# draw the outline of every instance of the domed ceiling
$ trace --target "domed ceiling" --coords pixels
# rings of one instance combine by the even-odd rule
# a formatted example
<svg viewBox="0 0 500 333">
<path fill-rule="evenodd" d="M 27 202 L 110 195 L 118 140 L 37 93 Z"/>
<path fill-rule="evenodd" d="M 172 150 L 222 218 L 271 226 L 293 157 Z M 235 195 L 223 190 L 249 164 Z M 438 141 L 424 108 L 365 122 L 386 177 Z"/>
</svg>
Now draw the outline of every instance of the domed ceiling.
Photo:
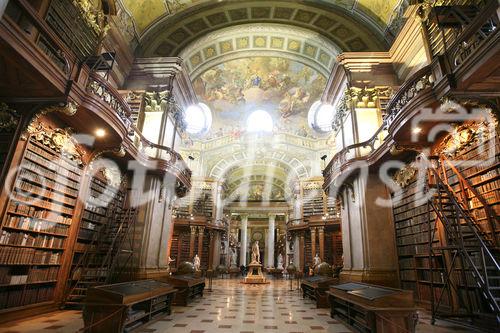
<svg viewBox="0 0 500 333">
<path fill-rule="evenodd" d="M 237 135 L 246 131 L 246 120 L 253 111 L 264 110 L 270 114 L 274 122 L 275 131 L 292 133 L 298 135 L 305 136 L 312 135 L 307 126 L 307 113 L 312 103 L 320 98 L 326 84 L 326 78 L 315 70 L 299 62 L 277 57 L 254 57 L 228 61 L 218 65 L 206 71 L 193 81 L 194 88 L 199 100 L 209 105 L 215 118 L 209 136 L 221 136 L 231 133 Z"/>
<path fill-rule="evenodd" d="M 288 24 L 318 32 L 338 45 L 345 51 L 358 51 L 383 50 L 387 48 L 389 39 L 388 27 L 400 11 L 400 4 L 408 2 L 404 0 L 305 0 L 295 1 L 273 0 L 227 0 L 223 1 L 209 0 L 119 0 L 122 6 L 132 19 L 139 42 L 136 52 L 142 56 L 177 56 L 185 46 L 210 32 L 231 26 L 249 23 L 273 23 Z"/>
</svg>

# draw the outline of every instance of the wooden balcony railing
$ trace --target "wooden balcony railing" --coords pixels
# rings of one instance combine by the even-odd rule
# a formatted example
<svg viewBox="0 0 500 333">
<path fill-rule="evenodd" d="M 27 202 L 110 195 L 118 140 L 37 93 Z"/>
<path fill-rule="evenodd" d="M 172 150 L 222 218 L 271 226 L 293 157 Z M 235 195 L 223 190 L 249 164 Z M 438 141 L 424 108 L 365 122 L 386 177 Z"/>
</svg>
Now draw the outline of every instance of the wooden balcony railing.
<svg viewBox="0 0 500 333">
<path fill-rule="evenodd" d="M 100 99 L 110 107 L 122 120 L 128 129 L 132 122 L 131 115 L 132 114 L 130 106 L 120 93 L 103 78 L 99 74 L 95 73 L 91 73 L 87 85 L 87 92 L 95 96 Z"/>
<path fill-rule="evenodd" d="M 433 57 L 444 56 L 448 59 L 449 66 L 452 71 L 461 64 L 485 41 L 490 38 L 498 29 L 498 16 L 497 12 L 498 4 L 498 0 L 445 0 L 440 2 L 438 6 L 433 7 L 428 17 L 425 21 L 425 25 L 430 49 Z M 456 21 L 448 22 L 449 18 L 456 18 Z M 442 15 L 446 12 L 451 15 Z M 448 21 L 443 21 L 443 19 L 448 19 Z"/>
<path fill-rule="evenodd" d="M 384 142 L 387 136 L 386 129 L 387 131 L 387 124 L 385 121 L 371 138 L 365 141 L 347 146 L 334 155 L 332 159 L 323 171 L 323 175 L 325 179 L 324 183 L 327 186 L 340 174 L 342 165 L 343 167 L 347 162 L 351 160 L 358 159 L 369 156 L 377 150 Z"/>
<path fill-rule="evenodd" d="M 400 113 L 404 107 L 408 105 L 421 91 L 433 87 L 434 83 L 431 66 L 426 66 L 418 71 L 405 82 L 387 104 L 386 113 L 386 120 L 388 127 Z"/>
</svg>

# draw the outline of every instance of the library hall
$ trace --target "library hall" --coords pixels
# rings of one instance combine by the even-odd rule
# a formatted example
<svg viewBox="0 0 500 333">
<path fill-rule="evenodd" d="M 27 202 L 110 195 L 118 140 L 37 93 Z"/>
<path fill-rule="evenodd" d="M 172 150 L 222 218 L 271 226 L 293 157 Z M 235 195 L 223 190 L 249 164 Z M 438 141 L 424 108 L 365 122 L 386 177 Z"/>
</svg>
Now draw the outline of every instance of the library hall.
<svg viewBox="0 0 500 333">
<path fill-rule="evenodd" d="M 0 333 L 500 333 L 500 0 L 0 0 Z"/>
</svg>

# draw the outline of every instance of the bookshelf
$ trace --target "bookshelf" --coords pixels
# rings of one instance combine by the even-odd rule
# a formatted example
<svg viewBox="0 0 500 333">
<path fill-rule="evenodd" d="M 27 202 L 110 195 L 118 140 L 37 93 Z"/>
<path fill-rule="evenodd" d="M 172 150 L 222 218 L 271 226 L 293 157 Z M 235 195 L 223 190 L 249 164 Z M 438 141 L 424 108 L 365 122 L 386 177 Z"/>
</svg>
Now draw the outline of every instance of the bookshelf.
<svg viewBox="0 0 500 333">
<path fill-rule="evenodd" d="M 80 159 L 71 160 L 72 155 L 61 151 L 62 145 L 58 146 L 53 138 L 55 132 L 61 138 L 71 140 L 58 132 L 44 129 L 40 132 L 29 136 L 7 205 L 0 230 L 0 309 L 5 311 L 32 304 L 54 301 L 55 293 L 58 286 L 64 254 L 68 251 L 67 244 L 73 222 L 82 172 Z"/>
<path fill-rule="evenodd" d="M 104 236 L 112 234 L 116 231 L 117 225 L 120 221 L 120 214 L 122 214 L 125 197 L 124 191 L 118 186 L 111 185 L 102 172 L 97 172 L 90 180 L 87 191 L 87 196 L 81 218 L 75 247 L 73 253 L 72 264 L 67 287 L 71 288 L 76 286 L 69 297 L 68 301 L 77 301 L 81 299 L 85 296 L 88 284 L 97 285 L 105 283 L 109 274 L 103 274 L 101 269 L 106 253 L 103 249 L 109 248 L 100 244 Z M 87 250 L 93 250 L 97 252 L 82 258 Z"/>
<path fill-rule="evenodd" d="M 393 210 L 396 235 L 396 243 L 398 255 L 399 269 L 401 288 L 414 291 L 416 297 L 422 302 L 426 303 L 431 301 L 430 267 L 429 264 L 429 235 L 428 230 L 429 224 L 428 219 L 430 216 L 430 224 L 431 228 L 435 228 L 436 216 L 434 212 L 429 212 L 426 201 L 417 201 L 415 194 L 419 189 L 415 180 L 402 190 L 403 192 L 400 201 L 393 205 Z M 445 273 L 445 264 L 441 254 L 432 255 L 434 280 L 433 280 L 435 292 L 442 292 L 444 285 L 441 273 Z M 434 246 L 439 246 L 440 242 L 437 231 L 432 241 Z M 449 300 L 444 298 L 443 304 L 449 304 Z"/>
<path fill-rule="evenodd" d="M 320 189 L 303 189 L 303 219 L 315 215 L 321 215 L 327 212 L 324 211 L 325 205 L 323 191 Z"/>
</svg>

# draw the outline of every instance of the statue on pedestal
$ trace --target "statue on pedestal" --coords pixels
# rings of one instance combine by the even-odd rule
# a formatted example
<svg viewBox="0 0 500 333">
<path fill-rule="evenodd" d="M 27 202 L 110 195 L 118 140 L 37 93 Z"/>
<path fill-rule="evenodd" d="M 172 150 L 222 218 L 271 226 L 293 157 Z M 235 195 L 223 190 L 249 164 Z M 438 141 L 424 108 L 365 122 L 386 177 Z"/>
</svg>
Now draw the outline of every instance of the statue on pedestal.
<svg viewBox="0 0 500 333">
<path fill-rule="evenodd" d="M 279 269 L 283 270 L 284 268 L 283 263 L 284 265 L 283 261 L 283 257 L 281 253 L 279 253 L 277 260 L 277 269 Z"/>
<path fill-rule="evenodd" d="M 317 252 L 316 255 L 313 259 L 313 267 L 315 267 L 321 263 L 321 260 Z"/>
<path fill-rule="evenodd" d="M 258 241 L 255 241 L 254 245 L 252 247 L 252 263 L 260 263 L 260 251 Z"/>
<path fill-rule="evenodd" d="M 193 264 L 196 271 L 200 271 L 200 259 L 198 255 L 199 254 L 196 254 L 193 260 Z"/>
</svg>

